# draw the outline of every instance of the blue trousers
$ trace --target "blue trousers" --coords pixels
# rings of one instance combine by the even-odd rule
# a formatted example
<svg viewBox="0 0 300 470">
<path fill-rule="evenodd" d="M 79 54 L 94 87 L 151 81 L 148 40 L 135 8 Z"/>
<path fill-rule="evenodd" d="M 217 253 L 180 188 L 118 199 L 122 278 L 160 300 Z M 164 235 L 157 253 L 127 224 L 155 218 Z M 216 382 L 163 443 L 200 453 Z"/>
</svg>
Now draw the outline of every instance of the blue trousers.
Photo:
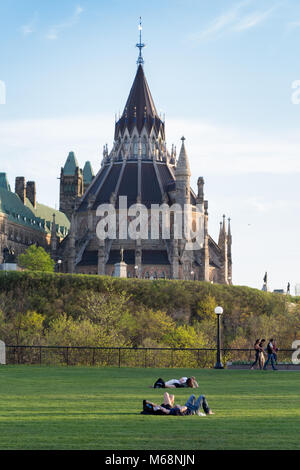
<svg viewBox="0 0 300 470">
<path fill-rule="evenodd" d="M 201 407 L 202 406 L 205 413 L 207 414 L 210 410 L 207 403 L 206 398 L 204 395 L 200 395 L 198 399 L 196 401 L 196 398 L 194 394 L 192 394 L 189 398 L 185 404 L 189 411 L 189 414 L 195 414 L 197 410 L 199 410 Z"/>
<path fill-rule="evenodd" d="M 271 360 L 272 369 L 274 370 L 276 369 L 275 366 L 274 355 L 273 353 L 269 354 L 268 352 L 268 357 L 266 363 L 265 361 L 264 369 L 266 369 L 268 364 L 270 361 Z"/>
</svg>

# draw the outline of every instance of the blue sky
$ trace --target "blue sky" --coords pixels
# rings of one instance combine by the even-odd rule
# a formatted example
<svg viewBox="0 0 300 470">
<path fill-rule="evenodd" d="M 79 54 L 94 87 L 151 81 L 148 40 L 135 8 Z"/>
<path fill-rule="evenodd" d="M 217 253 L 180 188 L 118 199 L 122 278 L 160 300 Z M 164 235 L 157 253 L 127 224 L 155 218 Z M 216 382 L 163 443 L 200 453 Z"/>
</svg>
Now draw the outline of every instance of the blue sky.
<svg viewBox="0 0 300 470">
<path fill-rule="evenodd" d="M 0 3 L 0 80 L 6 84 L 6 105 L 0 105 L 0 171 L 6 171 L 13 187 L 15 176 L 22 175 L 37 182 L 39 201 L 51 205 L 58 204 L 58 176 L 68 152 L 74 150 L 81 164 L 90 159 L 95 170 L 99 169 L 102 147 L 106 142 L 111 148 L 115 113 L 122 112 L 136 69 L 138 32 L 137 28 L 139 15 L 143 17 L 143 30 L 145 71 L 157 108 L 166 115 L 167 144 L 179 144 L 181 135 L 185 134 L 195 188 L 197 176 L 204 176 L 210 216 L 209 224 L 211 236 L 217 238 L 219 221 L 224 213 L 232 218 L 234 267 L 234 283 L 261 288 L 264 271 L 269 273 L 270 289 L 286 287 L 288 281 L 293 285 L 300 280 L 299 264 L 300 258 L 299 237 L 300 105 L 292 104 L 292 83 L 300 78 L 298 47 L 300 36 L 300 2 L 296 0 L 183 0 L 138 1 L 66 0 L 11 0 Z"/>
</svg>

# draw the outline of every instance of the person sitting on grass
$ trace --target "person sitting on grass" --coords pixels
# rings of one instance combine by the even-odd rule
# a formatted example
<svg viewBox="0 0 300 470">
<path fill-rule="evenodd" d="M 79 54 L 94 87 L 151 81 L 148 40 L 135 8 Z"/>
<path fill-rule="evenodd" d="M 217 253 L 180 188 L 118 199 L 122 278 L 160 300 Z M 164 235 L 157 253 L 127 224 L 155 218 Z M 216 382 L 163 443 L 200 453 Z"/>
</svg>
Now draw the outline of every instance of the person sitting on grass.
<svg viewBox="0 0 300 470">
<path fill-rule="evenodd" d="M 150 401 L 146 400 L 143 401 L 143 410 L 142 414 L 168 415 L 175 416 L 180 416 L 193 415 L 197 414 L 199 416 L 212 415 L 214 414 L 209 407 L 205 396 L 201 394 L 197 400 L 194 394 L 191 395 L 187 401 L 184 406 L 178 405 L 179 404 L 174 405 L 174 395 L 169 395 L 168 392 L 165 392 L 164 397 L 164 401 L 162 405 L 158 405 Z M 200 412 L 201 405 L 204 411 L 204 414 Z"/>
<path fill-rule="evenodd" d="M 189 378 L 185 377 L 181 377 L 180 379 L 172 379 L 166 382 L 162 379 L 160 378 L 154 383 L 153 388 L 182 388 L 187 387 L 194 388 L 198 388 L 199 386 L 194 376 Z"/>
</svg>

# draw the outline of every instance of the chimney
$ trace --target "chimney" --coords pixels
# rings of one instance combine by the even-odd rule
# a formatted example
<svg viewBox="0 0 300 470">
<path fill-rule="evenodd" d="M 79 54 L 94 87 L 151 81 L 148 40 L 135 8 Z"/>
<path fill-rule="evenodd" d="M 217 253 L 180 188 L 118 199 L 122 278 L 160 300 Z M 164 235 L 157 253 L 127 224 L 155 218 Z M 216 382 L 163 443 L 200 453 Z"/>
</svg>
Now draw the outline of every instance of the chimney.
<svg viewBox="0 0 300 470">
<path fill-rule="evenodd" d="M 15 192 L 19 197 L 21 200 L 23 204 L 25 204 L 26 198 L 26 193 L 25 178 L 23 177 L 16 177 L 15 184 Z"/>
<path fill-rule="evenodd" d="M 35 209 L 36 207 L 36 185 L 34 181 L 28 181 L 26 187 L 26 193 L 27 197 Z"/>
</svg>

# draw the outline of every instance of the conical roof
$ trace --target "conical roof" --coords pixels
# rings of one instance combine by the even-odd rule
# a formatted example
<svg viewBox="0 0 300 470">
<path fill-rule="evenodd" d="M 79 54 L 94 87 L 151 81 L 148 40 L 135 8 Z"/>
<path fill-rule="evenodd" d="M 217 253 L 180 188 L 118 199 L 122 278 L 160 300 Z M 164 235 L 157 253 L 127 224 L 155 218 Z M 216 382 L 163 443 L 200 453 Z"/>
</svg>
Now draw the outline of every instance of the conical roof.
<svg viewBox="0 0 300 470">
<path fill-rule="evenodd" d="M 182 137 L 182 144 L 177 164 L 176 169 L 176 176 L 191 176 L 191 172 L 188 158 L 184 143 L 185 139 L 186 138 Z"/>
<path fill-rule="evenodd" d="M 75 175 L 76 169 L 79 165 L 74 152 L 70 152 L 67 158 L 63 171 L 64 175 L 71 176 Z"/>
<path fill-rule="evenodd" d="M 134 127 L 136 126 L 139 133 L 141 132 L 146 122 L 146 124 L 149 132 L 153 126 L 153 124 L 158 132 L 161 126 L 164 130 L 164 125 L 157 112 L 149 87 L 144 73 L 143 66 L 139 64 L 137 72 L 132 86 L 122 116 L 116 124 L 115 135 L 116 139 L 120 130 L 122 135 L 126 127 L 131 134 Z"/>
<path fill-rule="evenodd" d="M 87 161 L 85 164 L 83 171 L 84 184 L 90 184 L 92 181 L 94 177 L 94 174 L 90 161 Z"/>
</svg>

